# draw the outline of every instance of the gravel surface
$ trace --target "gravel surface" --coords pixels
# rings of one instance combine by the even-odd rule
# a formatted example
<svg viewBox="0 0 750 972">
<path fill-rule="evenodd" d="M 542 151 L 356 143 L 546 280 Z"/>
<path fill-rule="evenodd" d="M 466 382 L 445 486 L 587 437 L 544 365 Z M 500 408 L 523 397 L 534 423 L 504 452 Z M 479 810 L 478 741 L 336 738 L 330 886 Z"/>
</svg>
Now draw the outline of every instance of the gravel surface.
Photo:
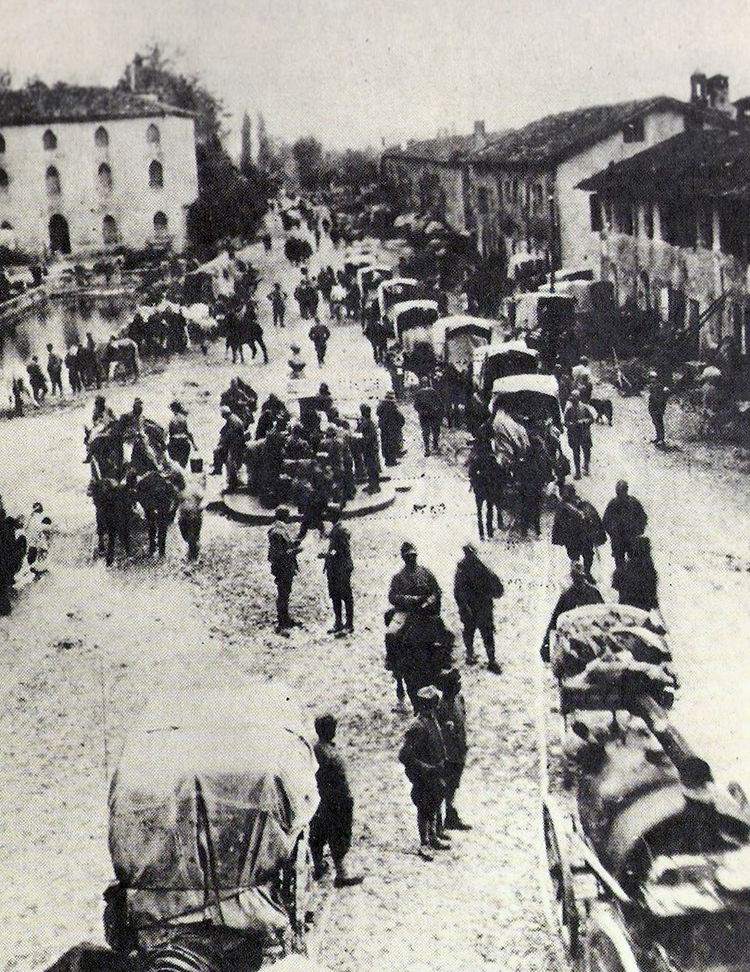
<svg viewBox="0 0 750 972">
<path fill-rule="evenodd" d="M 504 536 L 479 547 L 507 585 L 496 608 L 499 678 L 479 667 L 465 671 L 471 750 L 458 804 L 474 827 L 429 865 L 416 857 L 416 828 L 409 787 L 397 758 L 406 718 L 393 712 L 393 683 L 383 666 L 383 611 L 401 540 L 411 538 L 443 586 L 446 623 L 458 632 L 451 577 L 464 539 L 475 534 L 473 506 L 461 465 L 466 439 L 458 432 L 443 457 L 423 458 L 411 409 L 407 431 L 408 456 L 395 475 L 410 487 L 387 511 L 352 522 L 356 635 L 344 641 L 325 635 L 331 621 L 320 560 L 321 539 L 307 535 L 291 605 L 306 626 L 287 640 L 273 634 L 273 587 L 266 559 L 266 530 L 207 515 L 201 561 L 189 568 L 178 532 L 171 530 L 165 563 L 140 559 L 108 568 L 93 559 L 92 511 L 80 437 L 91 407 L 80 403 L 0 425 L 0 463 L 15 476 L 0 483 L 8 508 L 27 510 L 40 495 L 58 527 L 50 576 L 22 591 L 11 619 L 0 619 L 2 784 L 0 788 L 0 912 L 4 917 L 0 963 L 9 972 L 43 968 L 79 940 L 101 941 L 101 892 L 110 878 L 106 811 L 107 785 L 129 721 L 156 687 L 281 677 L 297 687 L 312 716 L 327 708 L 339 714 L 339 744 L 348 760 L 356 804 L 352 866 L 366 873 L 362 887 L 338 891 L 325 880 L 311 946 L 334 970 L 429 969 L 552 969 L 556 952 L 545 921 L 538 866 L 539 788 L 535 692 L 539 641 L 565 569 L 564 556 L 544 539 L 522 542 Z M 750 740 L 744 713 L 748 702 L 743 625 L 750 581 L 745 478 L 730 470 L 715 471 L 686 452 L 656 453 L 648 443 L 648 419 L 641 400 L 615 401 L 615 427 L 597 429 L 592 475 L 581 487 L 601 508 L 624 471 L 649 511 L 665 613 L 674 632 L 684 689 L 675 713 L 723 773 L 742 774 Z M 206 360 L 190 354 L 138 383 L 148 414 L 164 420 L 173 395 L 183 398 L 202 453 L 208 457 L 218 431 L 217 395 L 239 369 L 264 396 L 270 388 L 286 388 L 282 365 L 290 332 L 266 332 L 273 363 L 231 368 L 216 346 Z M 332 364 L 320 374 L 351 409 L 388 388 L 356 325 L 336 328 L 330 350 Z M 128 386 L 107 392 L 115 410 L 127 408 L 135 392 Z M 268 290 L 277 270 L 255 248 L 253 255 L 265 268 Z M 605 583 L 612 574 L 606 551 L 594 569 Z M 311 348 L 301 325 L 295 332 Z"/>
</svg>

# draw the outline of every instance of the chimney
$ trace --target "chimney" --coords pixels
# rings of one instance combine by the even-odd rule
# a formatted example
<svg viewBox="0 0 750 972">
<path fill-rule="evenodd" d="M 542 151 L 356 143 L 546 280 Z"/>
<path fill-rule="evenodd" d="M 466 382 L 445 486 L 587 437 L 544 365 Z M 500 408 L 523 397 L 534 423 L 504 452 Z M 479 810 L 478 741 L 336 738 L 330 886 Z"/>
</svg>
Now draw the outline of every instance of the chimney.
<svg viewBox="0 0 750 972">
<path fill-rule="evenodd" d="M 713 108 L 718 111 L 729 114 L 733 114 L 733 107 L 729 99 L 729 80 L 727 76 L 717 74 L 707 79 L 706 84 L 706 88 L 708 104 Z"/>
<path fill-rule="evenodd" d="M 690 100 L 693 105 L 704 106 L 707 104 L 707 81 L 705 73 L 696 70 L 691 76 L 690 80 L 691 86 L 691 93 Z"/>
<path fill-rule="evenodd" d="M 483 148 L 487 143 L 485 120 L 478 120 L 474 122 L 473 139 L 475 148 Z"/>
</svg>

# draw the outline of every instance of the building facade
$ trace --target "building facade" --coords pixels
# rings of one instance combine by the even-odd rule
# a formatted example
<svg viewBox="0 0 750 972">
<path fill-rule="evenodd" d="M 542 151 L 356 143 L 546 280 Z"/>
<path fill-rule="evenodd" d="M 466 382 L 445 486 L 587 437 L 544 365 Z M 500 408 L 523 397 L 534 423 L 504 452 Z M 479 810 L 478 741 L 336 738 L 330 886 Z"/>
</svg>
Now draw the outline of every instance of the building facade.
<svg viewBox="0 0 750 972">
<path fill-rule="evenodd" d="M 396 191 L 403 207 L 441 219 L 459 233 L 473 228 L 473 215 L 469 207 L 468 174 L 467 158 L 470 152 L 487 144 L 484 121 L 476 121 L 472 136 L 440 136 L 432 140 L 412 141 L 403 146 L 388 149 L 381 155 L 381 179 Z"/>
<path fill-rule="evenodd" d="M 598 267 L 599 241 L 591 232 L 588 202 L 576 188 L 582 179 L 687 129 L 707 125 L 732 126 L 731 120 L 717 111 L 664 97 L 595 107 L 552 115 L 511 132 L 469 156 L 469 207 L 475 215 L 478 249 L 485 255 L 501 251 L 508 260 L 516 253 L 546 254 L 553 266 Z"/>
<path fill-rule="evenodd" d="M 581 182 L 582 196 L 588 199 L 590 229 L 597 239 L 600 276 L 614 283 L 620 305 L 631 304 L 643 312 L 653 312 L 660 321 L 687 335 L 692 353 L 701 356 L 719 356 L 725 363 L 747 367 L 750 357 L 750 301 L 748 295 L 748 256 L 750 252 L 750 131 L 688 131 Z"/>
<path fill-rule="evenodd" d="M 198 193 L 194 124 L 191 114 L 159 103 L 149 96 L 108 89 L 40 85 L 35 89 L 0 93 L 0 228 L 13 235 L 19 249 L 35 255 L 99 253 L 122 246 L 137 249 L 150 245 L 181 250 L 186 245 L 186 213 Z"/>
</svg>

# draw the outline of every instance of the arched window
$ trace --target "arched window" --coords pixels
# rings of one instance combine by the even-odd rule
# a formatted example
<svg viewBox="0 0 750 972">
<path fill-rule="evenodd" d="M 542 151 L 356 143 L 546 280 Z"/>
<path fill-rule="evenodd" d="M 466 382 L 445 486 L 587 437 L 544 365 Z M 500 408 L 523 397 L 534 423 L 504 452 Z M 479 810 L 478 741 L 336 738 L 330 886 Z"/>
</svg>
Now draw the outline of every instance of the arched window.
<svg viewBox="0 0 750 972">
<path fill-rule="evenodd" d="M 105 192 L 110 192 L 113 186 L 112 173 L 111 168 L 107 163 L 102 163 L 98 169 L 98 180 L 100 191 Z"/>
<path fill-rule="evenodd" d="M 95 145 L 99 147 L 107 147 L 109 144 L 109 138 L 107 130 L 103 126 L 99 126 L 96 130 L 94 136 Z"/>
<path fill-rule="evenodd" d="M 46 183 L 47 193 L 50 195 L 59 195 L 61 192 L 61 185 L 59 173 L 56 167 L 51 166 L 46 169 Z"/>
<path fill-rule="evenodd" d="M 146 131 L 146 142 L 153 144 L 160 144 L 160 133 L 159 129 L 156 125 L 152 123 L 148 127 Z"/>
<path fill-rule="evenodd" d="M 6 145 L 4 137 L 0 133 L 0 154 L 4 153 L 6 149 Z"/>
<path fill-rule="evenodd" d="M 155 240 L 162 241 L 168 237 L 168 219 L 165 213 L 160 211 L 155 214 L 153 219 L 154 235 Z"/>
<path fill-rule="evenodd" d="M 102 231 L 103 241 L 105 245 L 112 245 L 117 243 L 119 236 L 117 224 L 115 218 L 110 215 L 106 215 L 103 220 L 102 227 Z"/>
<path fill-rule="evenodd" d="M 5 169 L 0 168 L 0 193 L 7 193 L 9 185 L 9 178 L 8 174 Z"/>
<path fill-rule="evenodd" d="M 149 185 L 153 188 L 159 188 L 163 187 L 163 168 L 160 162 L 155 160 L 150 163 L 149 170 Z"/>
<path fill-rule="evenodd" d="M 46 130 L 43 135 L 43 148 L 46 150 L 53 150 L 57 148 L 57 139 L 54 133 L 50 130 Z"/>
</svg>

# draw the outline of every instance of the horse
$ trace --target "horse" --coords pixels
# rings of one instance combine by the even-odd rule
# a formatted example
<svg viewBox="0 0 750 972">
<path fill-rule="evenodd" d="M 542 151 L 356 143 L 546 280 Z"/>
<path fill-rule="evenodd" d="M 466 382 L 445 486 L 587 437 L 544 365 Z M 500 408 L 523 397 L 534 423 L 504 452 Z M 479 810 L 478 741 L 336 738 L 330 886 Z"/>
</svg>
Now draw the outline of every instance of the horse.
<svg viewBox="0 0 750 972">
<path fill-rule="evenodd" d="M 130 556 L 131 545 L 130 525 L 133 499 L 127 484 L 108 477 L 94 478 L 91 483 L 90 492 L 94 503 L 98 541 L 98 553 L 106 556 L 106 565 L 111 566 L 114 560 L 117 539 L 119 538 L 127 556 Z"/>
<path fill-rule="evenodd" d="M 133 491 L 137 503 L 141 506 L 147 523 L 149 543 L 149 553 L 152 555 L 158 551 L 159 556 L 165 556 L 168 527 L 173 522 L 177 508 L 178 494 L 177 484 L 171 476 L 156 470 L 151 470 L 140 476 L 131 468 L 126 477 L 127 486 Z"/>
</svg>

